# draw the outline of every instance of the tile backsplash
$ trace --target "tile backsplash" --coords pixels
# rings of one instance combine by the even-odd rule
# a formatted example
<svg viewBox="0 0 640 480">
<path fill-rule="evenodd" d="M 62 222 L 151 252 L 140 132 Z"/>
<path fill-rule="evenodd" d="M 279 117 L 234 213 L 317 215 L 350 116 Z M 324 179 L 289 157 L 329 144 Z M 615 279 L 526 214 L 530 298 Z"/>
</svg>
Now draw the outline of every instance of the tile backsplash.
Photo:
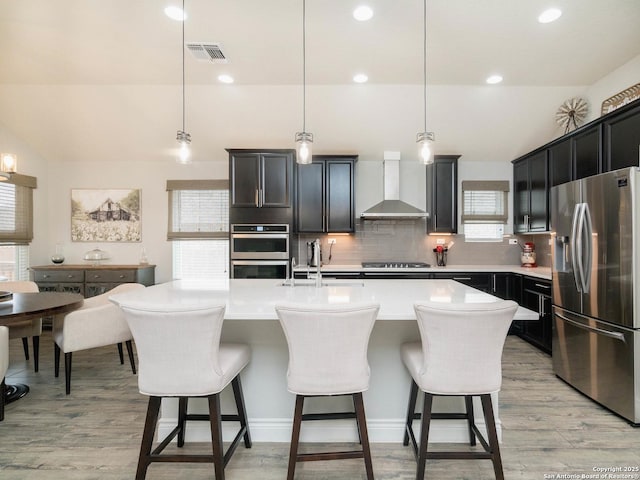
<svg viewBox="0 0 640 480">
<path fill-rule="evenodd" d="M 419 261 L 436 265 L 434 249 L 438 239 L 443 239 L 446 245 L 450 245 L 447 261 L 447 265 L 478 265 L 495 264 L 516 265 L 520 264 L 520 245 L 510 245 L 507 237 L 501 242 L 465 242 L 464 235 L 426 235 L 425 220 L 379 220 L 375 221 L 357 221 L 356 233 L 351 235 L 337 234 L 306 234 L 294 235 L 292 243 L 293 254 L 300 265 L 306 263 L 306 242 L 321 239 L 323 263 L 337 265 L 358 264 L 364 261 Z M 550 266 L 550 248 L 548 244 L 549 235 L 515 236 L 521 244 L 529 240 L 536 244 L 537 263 L 541 266 Z M 328 244 L 329 239 L 335 239 L 336 243 L 332 246 Z"/>
</svg>

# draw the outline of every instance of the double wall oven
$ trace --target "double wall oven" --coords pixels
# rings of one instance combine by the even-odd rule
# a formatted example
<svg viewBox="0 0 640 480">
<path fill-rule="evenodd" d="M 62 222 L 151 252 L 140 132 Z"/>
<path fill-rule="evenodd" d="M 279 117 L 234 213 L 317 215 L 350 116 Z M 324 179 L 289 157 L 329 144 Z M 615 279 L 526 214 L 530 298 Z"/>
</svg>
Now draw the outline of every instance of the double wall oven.
<svg viewBox="0 0 640 480">
<path fill-rule="evenodd" d="M 232 224 L 230 246 L 231 278 L 288 278 L 289 274 L 290 242 L 289 224 Z"/>
</svg>

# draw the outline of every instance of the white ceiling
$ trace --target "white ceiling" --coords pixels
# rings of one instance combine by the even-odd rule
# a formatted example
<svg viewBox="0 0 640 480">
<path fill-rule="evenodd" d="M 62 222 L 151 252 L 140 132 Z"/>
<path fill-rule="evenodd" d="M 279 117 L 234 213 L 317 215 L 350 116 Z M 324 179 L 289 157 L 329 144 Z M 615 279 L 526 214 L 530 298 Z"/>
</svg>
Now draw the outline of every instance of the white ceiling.
<svg viewBox="0 0 640 480">
<path fill-rule="evenodd" d="M 73 160 L 87 158 L 87 150 L 106 151 L 116 138 L 133 146 L 128 154 L 142 158 L 163 142 L 172 147 L 181 103 L 175 89 L 181 82 L 182 24 L 165 17 L 163 7 L 181 0 L 2 0 L 0 14 L 0 122 L 47 158 Z M 483 86 L 487 76 L 496 72 L 504 76 L 504 87 L 570 87 L 590 85 L 640 54 L 640 0 L 428 0 L 428 84 L 435 86 Z M 224 152 L 224 147 L 256 146 L 244 144 L 241 135 L 232 136 L 251 114 L 251 109 L 241 102 L 260 96 L 259 86 L 271 86 L 268 94 L 283 109 L 274 123 L 283 133 L 270 144 L 258 135 L 253 136 L 261 146 L 289 147 L 300 120 L 299 96 L 287 105 L 281 98 L 291 98 L 291 87 L 297 92 L 302 82 L 302 0 L 186 0 L 185 41 L 221 42 L 230 62 L 224 65 L 196 61 L 186 52 L 186 80 L 191 132 L 209 152 Z M 307 84 L 320 88 L 333 85 L 350 86 L 353 74 L 363 72 L 370 76 L 369 89 L 411 84 L 413 93 L 423 80 L 423 49 L 422 0 L 307 0 Z M 538 13 L 553 4 L 565 12 L 557 22 L 544 25 L 537 22 Z M 420 100 L 410 102 L 412 108 L 407 146 L 421 126 Z M 357 22 L 350 16 L 354 7 L 366 2 L 376 13 L 370 22 Z M 220 101 L 218 74 L 231 73 L 237 82 Z M 362 145 L 338 141 L 338 131 L 329 148 L 362 151 Z M 323 99 L 311 99 L 310 113 L 318 118 Z M 216 96 L 211 106 L 198 98 L 199 93 Z M 215 114 L 238 124 L 231 130 Z M 455 142 L 452 134 L 448 145 L 457 150 L 466 146 Z M 202 133 L 205 127 L 223 137 Z M 555 106 L 566 97 L 561 97 L 550 100 Z M 438 109 L 437 97 L 429 105 Z M 263 125 L 250 125 L 258 133 Z M 111 151 L 104 158 L 115 158 Z M 395 105 L 384 106 L 391 112 Z"/>
<path fill-rule="evenodd" d="M 492 72 L 501 72 L 507 85 L 589 85 L 639 53 L 640 37 L 640 1 L 633 0 L 428 0 L 428 84 L 481 84 Z M 2 0 L 0 15 L 0 83 L 95 84 L 180 84 L 181 24 L 163 15 L 164 5 L 180 4 L 180 0 Z M 345 84 L 358 71 L 366 72 L 373 83 L 409 84 L 422 82 L 422 0 L 307 0 L 307 82 L 313 84 Z M 185 41 L 221 42 L 231 62 L 226 65 L 204 64 L 187 57 L 187 83 L 210 84 L 222 72 L 232 73 L 238 84 L 301 84 L 302 0 L 186 0 Z M 538 14 L 551 4 L 561 7 L 565 14 L 556 22 L 544 25 L 536 21 Z M 369 22 L 356 22 L 351 15 L 353 8 L 363 2 L 372 6 L 376 14 Z"/>
</svg>

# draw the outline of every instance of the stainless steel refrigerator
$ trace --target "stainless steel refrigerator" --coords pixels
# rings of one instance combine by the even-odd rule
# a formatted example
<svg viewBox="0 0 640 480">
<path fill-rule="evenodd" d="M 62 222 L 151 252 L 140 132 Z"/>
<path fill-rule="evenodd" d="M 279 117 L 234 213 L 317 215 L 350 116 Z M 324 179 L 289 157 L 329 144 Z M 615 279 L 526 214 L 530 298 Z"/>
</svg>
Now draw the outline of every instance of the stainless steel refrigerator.
<svg viewBox="0 0 640 480">
<path fill-rule="evenodd" d="M 552 236 L 553 318 L 552 363 L 555 374 L 586 395 L 635 424 L 640 423 L 640 308 L 639 254 L 640 168 L 627 168 L 552 187 L 550 197 Z"/>
</svg>

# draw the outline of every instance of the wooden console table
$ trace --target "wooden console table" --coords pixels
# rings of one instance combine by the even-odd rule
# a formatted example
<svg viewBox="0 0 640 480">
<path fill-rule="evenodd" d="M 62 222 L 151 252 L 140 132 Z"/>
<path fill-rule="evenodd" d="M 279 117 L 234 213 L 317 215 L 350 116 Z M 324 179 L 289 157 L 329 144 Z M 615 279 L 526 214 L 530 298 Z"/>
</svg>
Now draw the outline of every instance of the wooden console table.
<svg viewBox="0 0 640 480">
<path fill-rule="evenodd" d="M 32 274 L 32 280 L 37 283 L 41 292 L 49 291 L 78 293 L 87 298 L 102 294 L 123 283 L 139 283 L 149 287 L 155 283 L 155 265 L 121 265 L 109 264 L 96 266 L 86 265 L 70 265 L 47 265 L 30 267 Z"/>
</svg>

